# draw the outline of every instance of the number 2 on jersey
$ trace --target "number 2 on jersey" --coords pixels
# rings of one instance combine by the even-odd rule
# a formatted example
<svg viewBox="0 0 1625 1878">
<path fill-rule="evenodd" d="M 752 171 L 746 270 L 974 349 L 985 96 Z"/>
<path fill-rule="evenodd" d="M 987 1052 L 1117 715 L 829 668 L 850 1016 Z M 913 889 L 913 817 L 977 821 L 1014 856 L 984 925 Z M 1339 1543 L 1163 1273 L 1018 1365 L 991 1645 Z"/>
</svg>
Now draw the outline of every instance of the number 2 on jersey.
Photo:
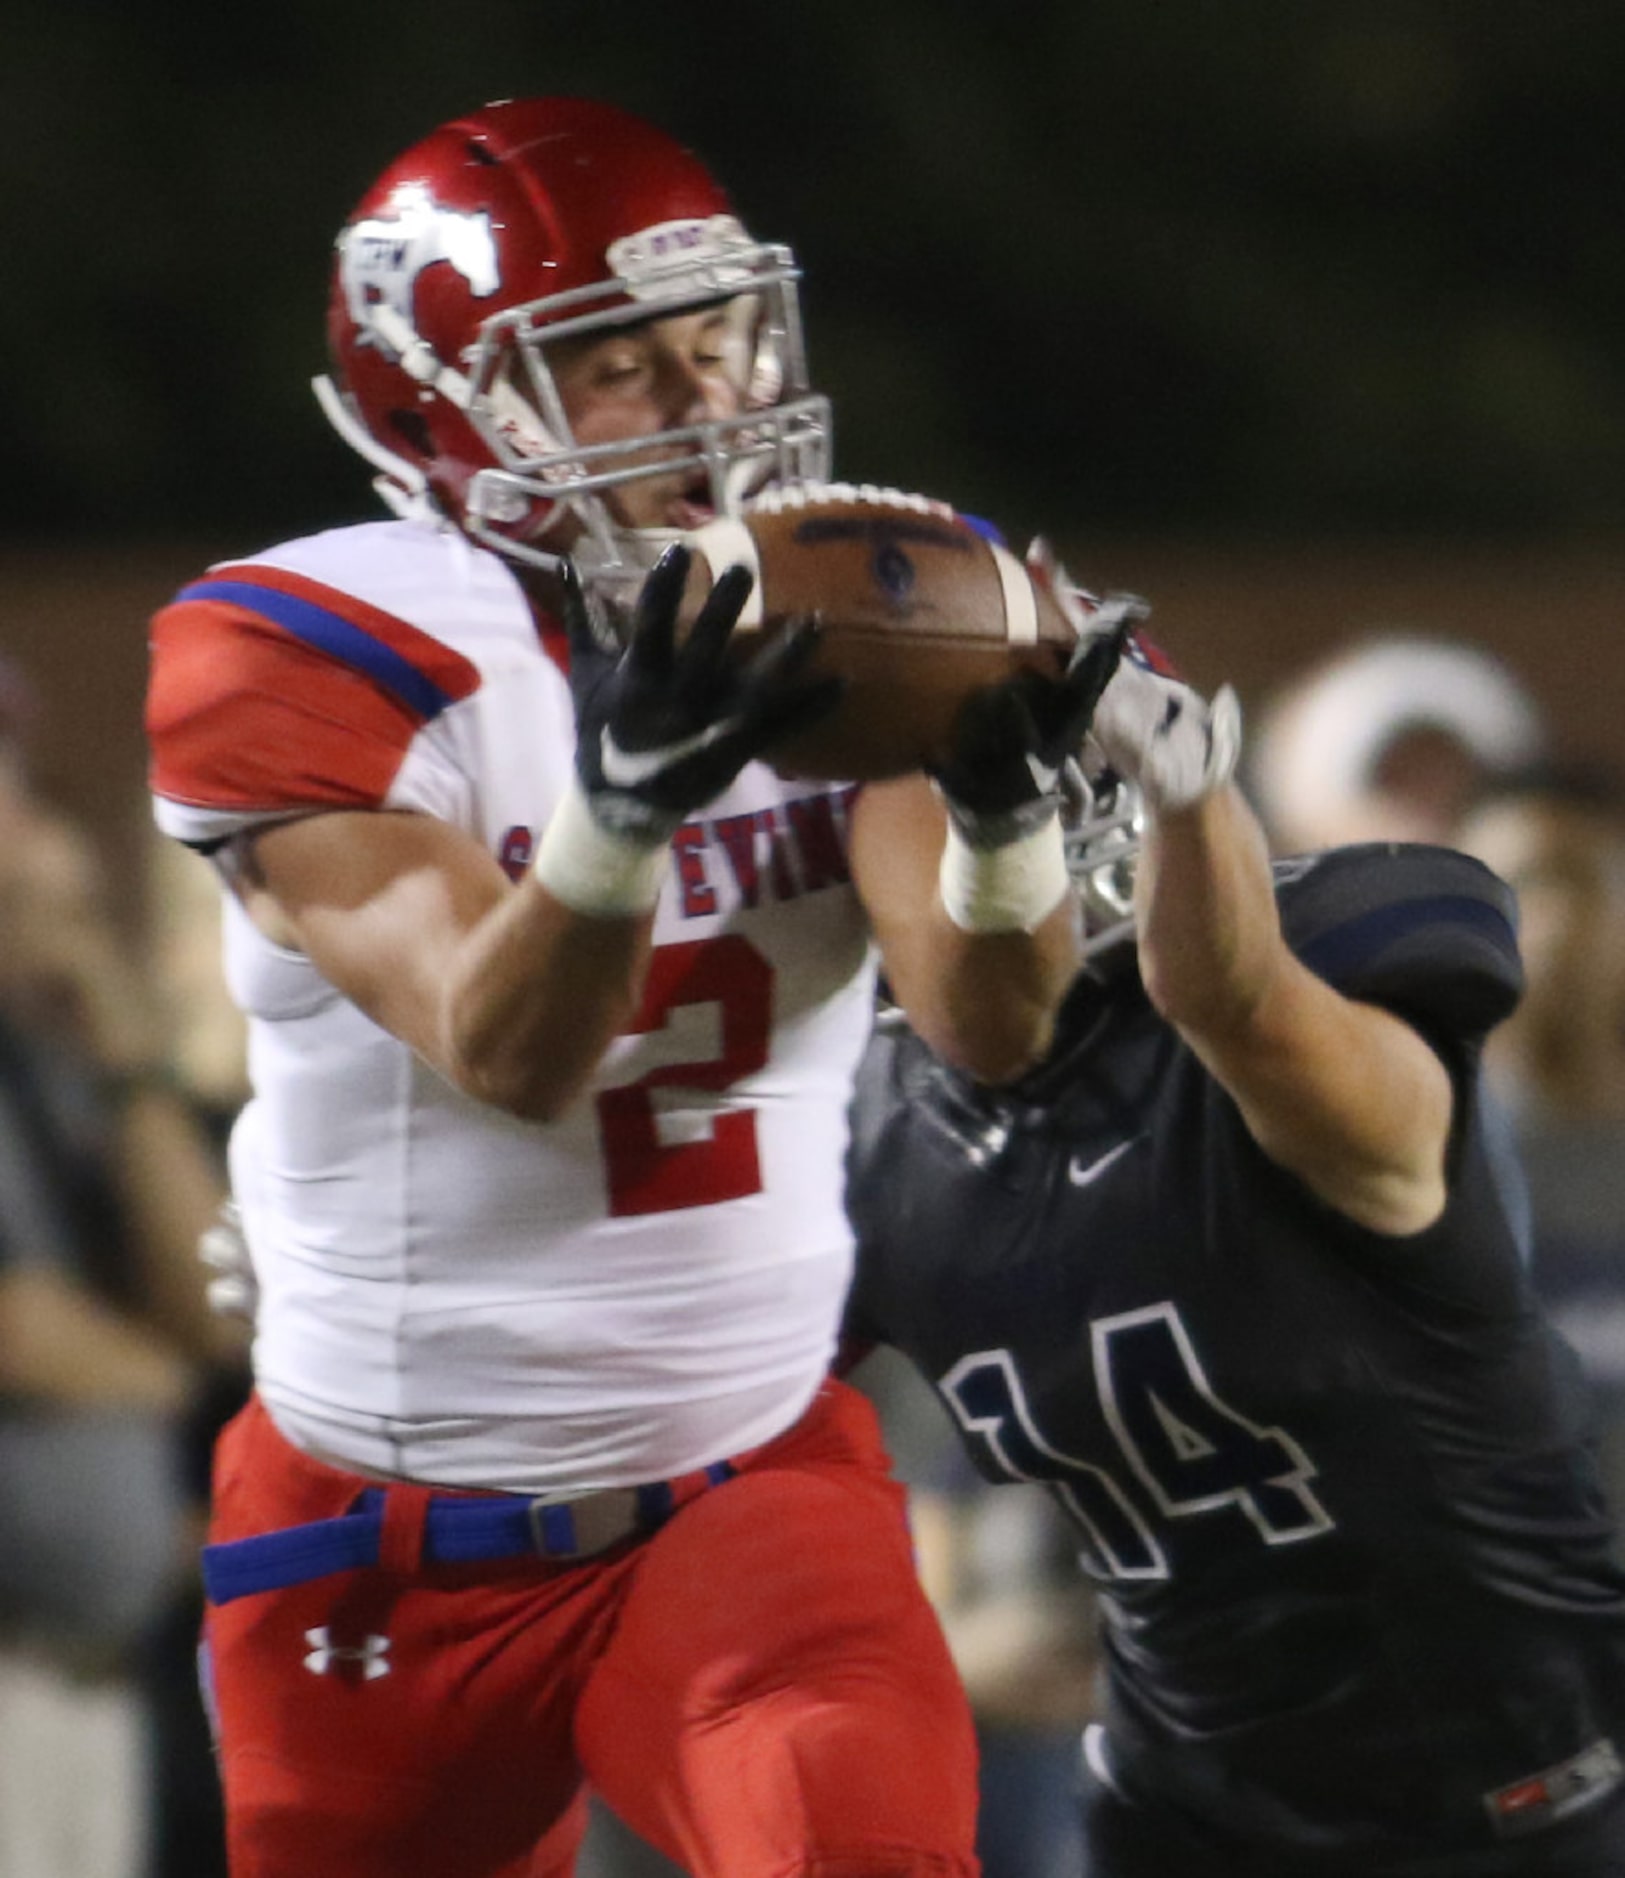
<svg viewBox="0 0 1625 1878">
<path fill-rule="evenodd" d="M 756 1118 L 748 1108 L 711 1111 L 703 1139 L 662 1141 L 655 1092 L 663 1088 L 719 1092 L 766 1065 L 771 1041 L 772 966 L 741 934 L 723 936 L 659 947 L 653 952 L 642 1005 L 628 1032 L 641 1035 L 663 1028 L 671 1011 L 687 1005 L 714 1004 L 720 1015 L 720 1053 L 708 1060 L 661 1065 L 629 1085 L 600 1092 L 596 1099 L 611 1216 L 625 1217 L 721 1203 L 762 1190 Z"/>
</svg>

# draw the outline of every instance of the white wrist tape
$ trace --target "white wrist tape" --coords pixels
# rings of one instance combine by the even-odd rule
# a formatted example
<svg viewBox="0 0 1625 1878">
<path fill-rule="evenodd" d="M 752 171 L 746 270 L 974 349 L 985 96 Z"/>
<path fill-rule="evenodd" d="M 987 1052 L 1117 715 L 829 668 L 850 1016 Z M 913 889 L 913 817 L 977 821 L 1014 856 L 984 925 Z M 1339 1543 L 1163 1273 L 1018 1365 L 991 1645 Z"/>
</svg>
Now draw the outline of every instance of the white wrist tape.
<svg viewBox="0 0 1625 1878">
<path fill-rule="evenodd" d="M 969 933 L 1031 932 L 1051 913 L 1070 889 L 1059 819 L 1052 815 L 1042 826 L 1010 843 L 991 849 L 971 848 L 950 822 L 939 873 L 939 892 L 945 911 L 956 926 Z"/>
<path fill-rule="evenodd" d="M 532 864 L 532 872 L 554 897 L 577 913 L 598 918 L 624 917 L 649 912 L 655 907 L 671 864 L 668 841 L 652 847 L 608 830 L 596 820 L 578 783 L 572 781 L 545 829 Z"/>
</svg>

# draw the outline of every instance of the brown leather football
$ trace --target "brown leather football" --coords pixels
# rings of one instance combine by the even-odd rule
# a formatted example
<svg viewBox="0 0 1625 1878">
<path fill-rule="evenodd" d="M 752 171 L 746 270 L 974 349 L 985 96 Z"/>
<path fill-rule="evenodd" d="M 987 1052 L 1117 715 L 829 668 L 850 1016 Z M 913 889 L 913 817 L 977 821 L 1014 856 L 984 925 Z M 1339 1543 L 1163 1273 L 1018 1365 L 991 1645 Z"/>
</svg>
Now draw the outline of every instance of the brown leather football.
<svg viewBox="0 0 1625 1878">
<path fill-rule="evenodd" d="M 794 615 L 818 614 L 824 627 L 813 670 L 841 673 L 847 687 L 835 712 L 768 755 L 785 776 L 872 781 L 913 771 L 942 757 L 956 710 L 970 692 L 1029 666 L 1059 676 L 1077 640 L 1073 629 L 1052 596 L 1032 580 L 1021 561 L 944 503 L 871 486 L 793 485 L 750 504 L 741 519 L 718 519 L 687 538 L 697 552 L 687 612 L 695 610 L 711 579 L 736 562 L 751 566 L 757 582 L 735 634 L 741 641 Z"/>
</svg>

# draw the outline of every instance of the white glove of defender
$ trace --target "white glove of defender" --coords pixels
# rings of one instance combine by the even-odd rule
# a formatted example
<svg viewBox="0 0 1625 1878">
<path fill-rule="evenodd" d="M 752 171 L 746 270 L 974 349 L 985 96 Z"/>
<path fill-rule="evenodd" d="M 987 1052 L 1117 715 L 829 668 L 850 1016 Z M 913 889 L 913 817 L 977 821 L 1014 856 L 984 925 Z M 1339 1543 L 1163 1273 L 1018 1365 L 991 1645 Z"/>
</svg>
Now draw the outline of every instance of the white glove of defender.
<svg viewBox="0 0 1625 1878">
<path fill-rule="evenodd" d="M 1241 716 L 1236 692 L 1226 684 L 1209 702 L 1184 682 L 1151 670 L 1132 641 L 1095 713 L 1090 731 L 1112 769 L 1139 788 L 1153 812 L 1175 811 L 1195 805 L 1227 783 L 1236 769 L 1241 749 Z"/>
<path fill-rule="evenodd" d="M 1225 685 L 1210 702 L 1184 682 L 1153 669 L 1132 636 L 1116 671 L 1095 709 L 1090 733 L 1114 772 L 1139 788 L 1151 810 L 1161 812 L 1190 807 L 1223 786 L 1236 770 L 1241 748 L 1240 704 L 1232 688 Z M 1126 614 L 1138 620 L 1150 616 L 1149 604 L 1131 595 L 1113 595 L 1098 601 L 1073 581 L 1045 538 L 1033 540 L 1024 559 L 1030 576 L 1052 596 L 1081 638 L 1115 627 Z"/>
</svg>

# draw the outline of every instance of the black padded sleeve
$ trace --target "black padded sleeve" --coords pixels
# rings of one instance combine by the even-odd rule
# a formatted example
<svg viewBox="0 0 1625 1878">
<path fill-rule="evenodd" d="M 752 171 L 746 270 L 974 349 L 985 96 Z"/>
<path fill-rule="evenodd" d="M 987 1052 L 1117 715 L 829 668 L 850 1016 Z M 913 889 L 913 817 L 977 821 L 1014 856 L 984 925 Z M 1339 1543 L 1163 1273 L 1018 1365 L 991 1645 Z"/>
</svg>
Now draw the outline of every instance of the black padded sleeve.
<svg viewBox="0 0 1625 1878">
<path fill-rule="evenodd" d="M 1276 864 L 1277 891 L 1287 943 L 1310 968 L 1347 995 L 1380 1004 L 1409 1019 L 1427 1034 L 1473 1045 L 1512 1011 L 1523 991 L 1523 974 L 1518 950 L 1515 897 L 1508 886 L 1479 862 L 1454 850 L 1423 845 L 1367 844 Z"/>
</svg>

